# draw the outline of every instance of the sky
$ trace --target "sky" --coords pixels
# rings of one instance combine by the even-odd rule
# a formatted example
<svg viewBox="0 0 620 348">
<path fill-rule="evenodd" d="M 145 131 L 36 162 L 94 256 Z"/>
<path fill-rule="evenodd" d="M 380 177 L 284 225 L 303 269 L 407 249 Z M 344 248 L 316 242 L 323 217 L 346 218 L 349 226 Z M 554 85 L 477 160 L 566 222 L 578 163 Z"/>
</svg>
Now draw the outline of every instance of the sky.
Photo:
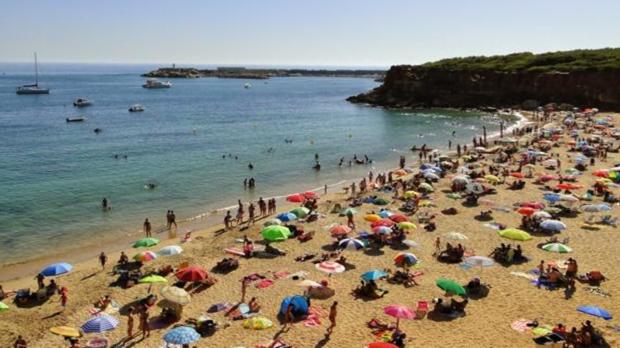
<svg viewBox="0 0 620 348">
<path fill-rule="evenodd" d="M 200 64 L 307 66 L 348 66 L 385 67 L 395 64 L 416 64 L 448 57 L 501 54 L 526 51 L 541 52 L 583 48 L 620 47 L 620 0 L 305 0 L 166 0 L 0 0 L 0 62 L 30 62 L 36 50 L 41 62 L 122 63 L 153 63 L 185 65 Z"/>
</svg>

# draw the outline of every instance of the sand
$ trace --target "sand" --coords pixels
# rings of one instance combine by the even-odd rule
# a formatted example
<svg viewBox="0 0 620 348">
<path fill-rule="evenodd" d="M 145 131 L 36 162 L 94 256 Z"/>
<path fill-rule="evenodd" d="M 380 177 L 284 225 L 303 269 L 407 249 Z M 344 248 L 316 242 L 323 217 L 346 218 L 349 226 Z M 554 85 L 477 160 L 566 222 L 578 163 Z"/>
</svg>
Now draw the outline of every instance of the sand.
<svg viewBox="0 0 620 348">
<path fill-rule="evenodd" d="M 465 270 L 457 265 L 441 264 L 432 257 L 434 239 L 452 231 L 460 232 L 469 237 L 463 244 L 478 255 L 487 255 L 502 242 L 511 242 L 498 236 L 495 231 L 473 217 L 488 207 L 482 204 L 478 207 L 464 207 L 461 202 L 449 199 L 442 191 L 450 189 L 450 179 L 444 179 L 435 185 L 436 191 L 432 196 L 437 207 L 422 209 L 437 212 L 437 231 L 427 232 L 420 227 L 408 236 L 422 247 L 409 249 L 423 261 L 417 270 L 425 272 L 418 280 L 420 285 L 408 288 L 379 281 L 380 286 L 390 291 L 384 298 L 368 301 L 354 299 L 349 293 L 359 282 L 360 274 L 374 268 L 394 268 L 392 259 L 399 251 L 385 246 L 379 255 L 345 250 L 346 257 L 356 268 L 330 277 L 330 286 L 336 290 L 336 296 L 327 300 L 313 300 L 312 304 L 327 309 L 335 299 L 339 302 L 338 324 L 329 338 L 324 336 L 329 321 L 324 317 L 321 327 L 309 328 L 300 323 L 296 324 L 287 332 L 281 332 L 277 316 L 281 300 L 286 296 L 303 293 L 296 280 L 284 279 L 276 280 L 273 286 L 263 289 L 249 287 L 247 297 L 257 297 L 262 306 L 261 315 L 274 321 L 274 328 L 257 331 L 243 329 L 241 320 L 228 322 L 220 313 L 211 315 L 221 327 L 214 335 L 196 342 L 196 347 L 253 347 L 259 343 L 267 342 L 277 334 L 294 347 L 360 347 L 377 340 L 366 326 L 368 319 L 377 318 L 384 322 L 393 322 L 393 318 L 383 314 L 383 307 L 392 304 L 401 304 L 414 307 L 417 301 L 441 297 L 443 293 L 435 284 L 436 278 L 447 277 L 463 284 L 480 274 L 483 281 L 492 285 L 490 295 L 482 300 L 470 300 L 466 316 L 451 321 L 426 319 L 400 321 L 400 327 L 407 335 L 407 347 L 528 347 L 534 345 L 531 334 L 518 332 L 510 328 L 511 323 L 519 318 L 537 319 L 543 324 L 554 325 L 561 322 L 571 328 L 589 319 L 603 332 L 611 347 L 620 345 L 620 335 L 609 327 L 615 320 L 609 322 L 577 312 L 578 305 L 595 305 L 603 307 L 613 314 L 620 315 L 620 302 L 614 299 L 620 286 L 620 271 L 617 266 L 617 229 L 607 226 L 584 228 L 584 213 L 575 218 L 562 218 L 568 229 L 559 235 L 560 239 L 568 237 L 574 252 L 570 254 L 549 253 L 536 248 L 546 237 L 537 235 L 532 240 L 520 243 L 530 262 L 506 267 L 497 264 L 490 268 Z M 69 302 L 66 310 L 61 311 L 60 298 L 56 295 L 43 305 L 31 308 L 19 308 L 5 300 L 12 308 L 0 314 L 0 347 L 11 346 L 17 334 L 23 335 L 32 347 L 63 347 L 63 338 L 48 332 L 49 327 L 61 325 L 79 327 L 90 317 L 88 310 L 97 299 L 108 293 L 121 306 L 146 296 L 148 285 L 139 285 L 129 289 L 108 286 L 116 277 L 108 273 L 120 253 L 109 253 L 109 267 L 103 272 L 95 258 L 76 264 L 73 272 L 56 278 L 58 283 L 69 288 Z M 241 292 L 240 279 L 246 274 L 261 273 L 273 278 L 269 272 L 305 270 L 309 273 L 308 278 L 316 281 L 326 278 L 325 274 L 316 270 L 311 262 L 295 263 L 294 258 L 307 252 L 318 253 L 333 240 L 323 227 L 336 222 L 345 224 L 346 218 L 328 212 L 335 201 L 345 205 L 346 196 L 341 190 L 321 197 L 319 211 L 326 214 L 324 219 L 303 225 L 306 231 L 316 231 L 315 238 L 307 243 L 290 240 L 276 245 L 288 252 L 287 256 L 273 259 L 240 259 L 240 268 L 227 275 L 215 275 L 219 283 L 192 297 L 192 303 L 185 307 L 183 319 L 199 317 L 214 303 L 239 301 Z M 613 296 L 605 298 L 584 291 L 585 285 L 579 283 L 573 298 L 566 300 L 562 290 L 552 291 L 537 288 L 525 279 L 509 273 L 534 269 L 540 260 L 559 260 L 574 257 L 579 263 L 580 273 L 595 269 L 602 271 L 609 279 L 601 287 Z M 222 249 L 236 245 L 234 239 L 246 236 L 260 241 L 261 221 L 246 230 L 217 233 L 221 226 L 194 233 L 194 240 L 182 245 L 185 251 L 180 255 L 160 258 L 146 265 L 155 268 L 167 264 L 175 266 L 184 261 L 209 269 L 226 256 Z M 497 194 L 482 197 L 500 206 L 510 207 L 517 202 L 542 200 L 541 187 L 526 178 L 526 189 L 512 192 L 500 184 Z M 2 283 L 5 291 L 24 287 L 37 288 L 33 273 L 21 278 Z M 494 220 L 515 228 L 520 224 L 520 215 L 514 212 L 493 211 Z M 134 347 L 160 347 L 165 329 L 153 330 L 150 339 L 132 341 Z M 117 315 L 121 323 L 117 329 L 102 335 L 114 342 L 121 340 L 126 333 L 126 317 Z M 355 218 L 359 230 L 370 230 L 369 224 L 362 219 L 364 214 L 381 207 L 363 204 Z M 567 147 L 560 144 L 549 152 L 559 153 L 563 169 L 569 166 Z M 593 169 L 608 168 L 620 161 L 618 153 L 609 153 L 607 162 L 597 162 Z M 579 179 L 579 183 L 589 187 L 595 180 L 590 169 Z M 176 237 L 150 249 L 156 251 L 166 245 L 180 244 Z M 454 216 L 442 215 L 439 211 L 454 206 L 459 212 Z M 402 202 L 396 201 L 386 207 L 396 210 Z M 614 114 L 614 122 L 620 127 L 619 117 Z M 82 342 L 98 335 L 87 334 Z M 135 250 L 127 249 L 128 256 L 135 254 Z M 157 294 L 162 285 L 154 285 Z M 378 195 L 392 201 L 387 194 Z M 168 276 L 169 281 L 174 283 L 174 276 Z M 611 214 L 618 215 L 616 206 Z M 538 165 L 535 171 L 544 171 Z"/>
</svg>

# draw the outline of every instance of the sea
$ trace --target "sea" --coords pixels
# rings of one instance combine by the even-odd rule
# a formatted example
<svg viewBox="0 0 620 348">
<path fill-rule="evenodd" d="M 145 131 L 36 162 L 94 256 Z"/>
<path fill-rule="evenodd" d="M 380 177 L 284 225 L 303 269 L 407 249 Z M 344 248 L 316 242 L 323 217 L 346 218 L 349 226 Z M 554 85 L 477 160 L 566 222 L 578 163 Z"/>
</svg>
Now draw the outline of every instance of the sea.
<svg viewBox="0 0 620 348">
<path fill-rule="evenodd" d="M 255 80 L 207 78 L 171 80 L 173 88 L 153 90 L 140 87 L 146 80 L 139 75 L 156 67 L 151 65 L 57 64 L 40 64 L 39 84 L 51 90 L 50 94 L 34 96 L 16 95 L 15 87 L 33 82 L 33 67 L 29 64 L 0 64 L 0 250 L 0 263 L 4 265 L 32 260 L 52 251 L 60 254 L 66 249 L 139 234 L 144 218 L 149 218 L 157 230 L 163 228 L 167 210 L 173 210 L 184 228 L 196 228 L 222 218 L 211 213 L 235 205 L 238 199 L 247 202 L 263 197 L 281 197 L 291 193 L 317 189 L 329 184 L 330 190 L 339 190 L 342 182 L 395 167 L 401 154 L 411 163 L 418 157 L 408 149 L 413 145 L 447 149 L 449 143 L 471 144 L 472 136 L 480 136 L 485 125 L 489 134 L 497 132 L 502 119 L 509 125 L 517 120 L 478 112 L 440 109 L 396 111 L 348 103 L 345 98 L 376 88 L 380 83 L 368 78 L 290 77 Z M 76 98 L 88 98 L 94 105 L 77 109 L 72 104 Z M 371 158 L 372 164 L 347 164 L 354 155 Z M 127 109 L 136 102 L 144 106 L 145 112 L 131 113 Z M 243 181 L 254 177 L 257 186 L 251 190 L 244 188 Z M 86 116 L 83 123 L 66 123 L 66 117 Z M 104 196 L 110 203 L 112 210 L 102 211 L 101 203 Z M 315 155 L 319 156 L 321 171 L 314 170 Z M 155 184 L 155 189 L 146 189 L 146 184 Z"/>
</svg>

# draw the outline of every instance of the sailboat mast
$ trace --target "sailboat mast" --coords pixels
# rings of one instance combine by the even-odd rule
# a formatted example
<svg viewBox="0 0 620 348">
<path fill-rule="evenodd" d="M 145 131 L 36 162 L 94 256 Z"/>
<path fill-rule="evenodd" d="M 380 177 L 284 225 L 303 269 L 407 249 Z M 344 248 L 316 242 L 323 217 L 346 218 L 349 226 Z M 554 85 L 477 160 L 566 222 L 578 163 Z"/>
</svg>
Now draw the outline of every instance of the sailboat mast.
<svg viewBox="0 0 620 348">
<path fill-rule="evenodd" d="M 38 65 L 37 58 L 37 54 L 35 51 L 34 55 L 35 69 L 35 85 L 38 86 Z"/>
</svg>

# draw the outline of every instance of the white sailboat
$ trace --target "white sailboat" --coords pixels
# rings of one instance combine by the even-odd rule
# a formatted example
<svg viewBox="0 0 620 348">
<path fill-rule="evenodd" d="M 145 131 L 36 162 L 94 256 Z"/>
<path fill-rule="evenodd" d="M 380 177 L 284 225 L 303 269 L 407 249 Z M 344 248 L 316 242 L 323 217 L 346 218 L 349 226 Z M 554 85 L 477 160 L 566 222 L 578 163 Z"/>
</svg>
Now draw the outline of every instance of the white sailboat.
<svg viewBox="0 0 620 348">
<path fill-rule="evenodd" d="M 39 87 L 38 82 L 38 68 L 37 55 L 35 51 L 34 55 L 35 67 L 35 83 L 30 85 L 25 85 L 17 87 L 16 92 L 19 95 L 32 95 L 45 94 L 49 94 L 49 89 Z"/>
</svg>

